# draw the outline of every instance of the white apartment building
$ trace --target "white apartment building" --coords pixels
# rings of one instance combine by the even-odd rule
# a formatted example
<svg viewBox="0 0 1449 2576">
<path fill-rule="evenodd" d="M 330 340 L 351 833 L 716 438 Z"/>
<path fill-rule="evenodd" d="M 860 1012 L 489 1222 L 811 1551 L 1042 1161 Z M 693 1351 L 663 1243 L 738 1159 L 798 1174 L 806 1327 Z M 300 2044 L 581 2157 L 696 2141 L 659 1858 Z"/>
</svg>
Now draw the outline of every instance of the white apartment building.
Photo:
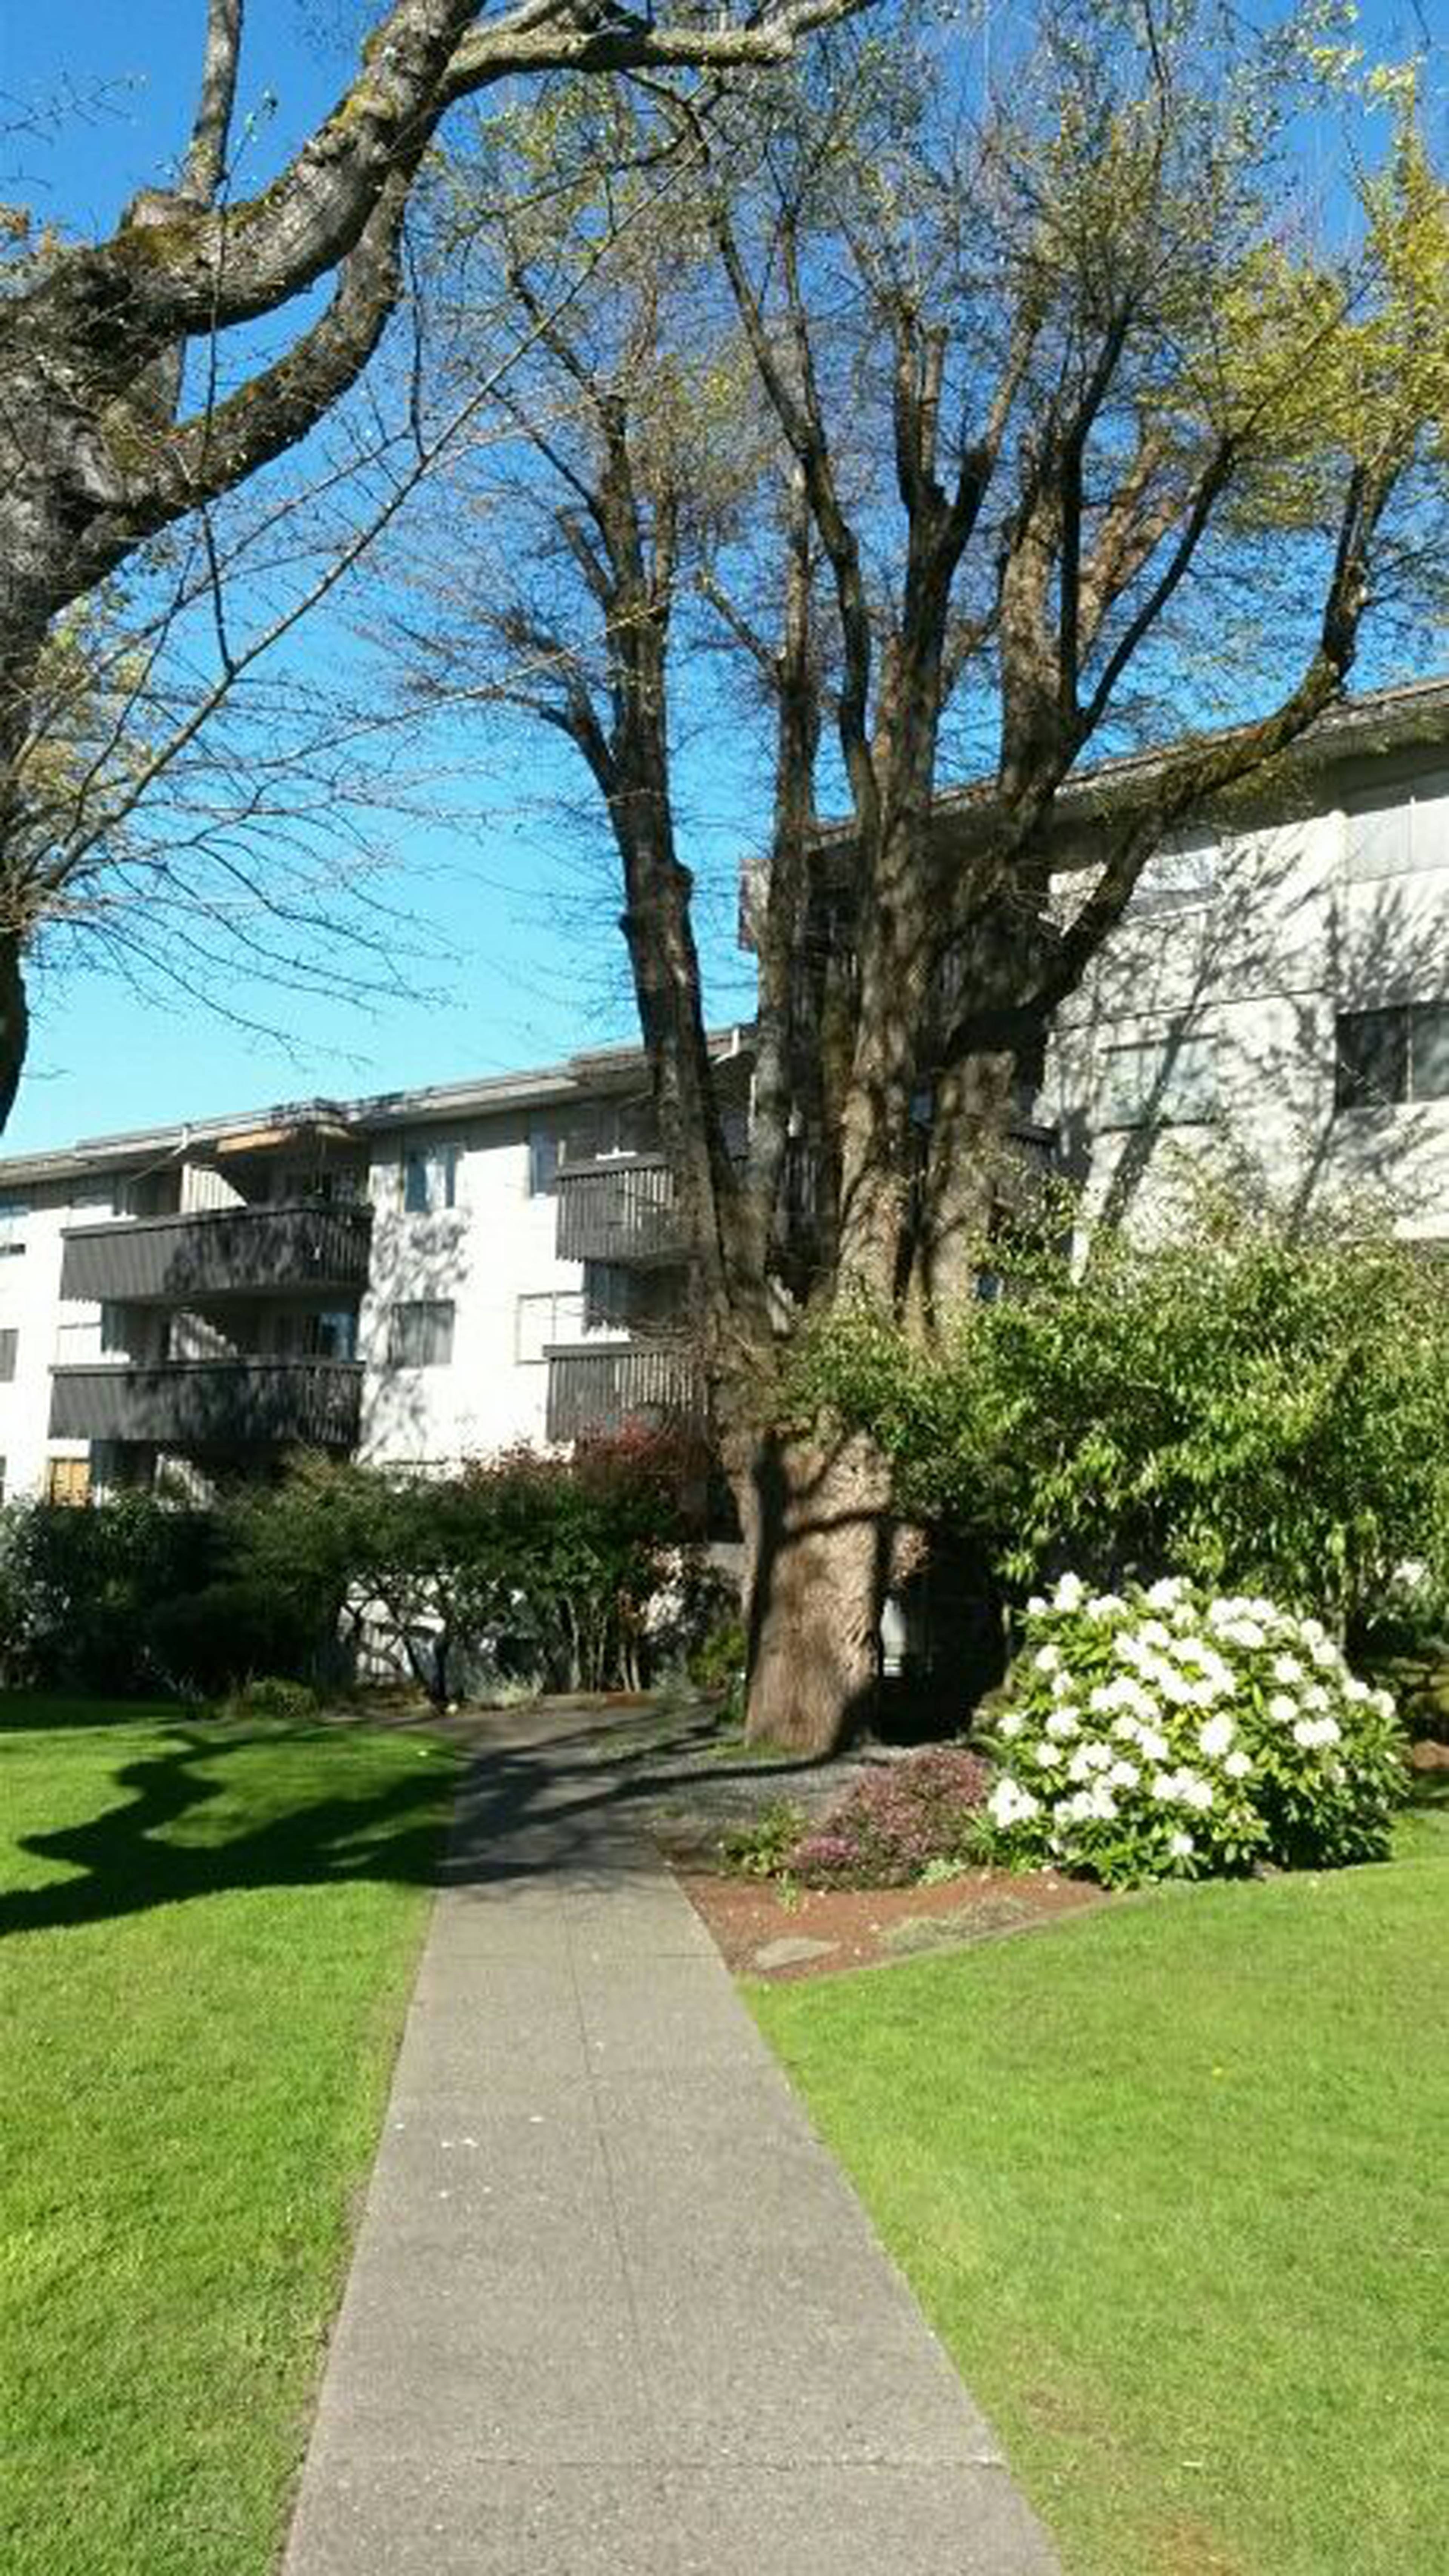
<svg viewBox="0 0 1449 2576">
<path fill-rule="evenodd" d="M 1185 1175 L 1205 1164 L 1278 1207 L 1307 1215 L 1350 1203 L 1375 1210 L 1405 1235 L 1449 1235 L 1449 681 L 1439 680 L 1348 701 L 1315 727 L 1274 781 L 1224 827 L 1185 832 L 1149 862 L 1127 916 L 1058 1020 L 1037 1115 L 1053 1127 L 1063 1167 L 1084 1182 L 1089 1213 L 1111 1207 L 1157 1225 L 1170 1221 Z M 1091 808 L 1128 793 L 1151 759 L 1110 764 L 1064 800 L 1063 854 L 1091 863 Z M 1064 874 L 1057 884 L 1068 907 L 1083 880 Z"/>
<path fill-rule="evenodd" d="M 621 1048 L 502 1078 L 347 1102 L 317 1100 L 0 1161 L 0 1447 L 5 1493 L 74 1500 L 170 1474 L 202 1491 L 216 1475 L 308 1443 L 382 1462 L 432 1464 L 669 1413 L 692 1400 L 688 1352 L 659 1327 L 682 1303 L 671 1177 L 658 1148 L 641 1055 Z M 1304 1208 L 1371 1192 L 1407 1233 L 1449 1235 L 1449 681 L 1350 701 L 1325 720 L 1232 828 L 1188 832 L 1150 863 L 1129 916 L 1059 1020 L 1033 1125 L 1097 1210 L 1123 1202 L 1169 1223 L 1183 1163 L 1211 1163 Z M 1069 908 L 1093 863 L 1094 819 L 1151 773 L 1148 757 L 1105 765 L 1062 798 L 1062 900 Z M 748 1030 L 716 1039 L 739 1121 L 748 1117 Z"/>
<path fill-rule="evenodd" d="M 682 1353 L 646 1326 L 676 1300 L 679 1271 L 668 1173 L 657 1151 L 641 1055 L 614 1049 L 524 1074 L 358 1101 L 313 1100 L 228 1118 L 84 1141 L 67 1150 L 0 1161 L 0 1443 L 5 1493 L 73 1501 L 166 1476 L 190 1491 L 301 1444 L 378 1461 L 437 1465 L 522 1442 L 560 1441 L 687 1403 L 691 1380 Z M 716 1040 L 727 1067 L 746 1068 L 736 1032 Z"/>
</svg>

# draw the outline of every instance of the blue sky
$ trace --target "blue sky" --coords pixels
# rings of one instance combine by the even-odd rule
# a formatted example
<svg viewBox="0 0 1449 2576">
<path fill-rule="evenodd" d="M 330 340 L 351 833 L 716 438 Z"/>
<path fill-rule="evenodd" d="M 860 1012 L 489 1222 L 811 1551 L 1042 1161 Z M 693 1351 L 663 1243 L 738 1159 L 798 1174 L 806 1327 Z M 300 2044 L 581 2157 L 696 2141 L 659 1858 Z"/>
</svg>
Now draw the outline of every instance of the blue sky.
<svg viewBox="0 0 1449 2576">
<path fill-rule="evenodd" d="M 238 1011 L 272 1023 L 271 1034 L 250 1033 L 179 995 L 164 1005 L 102 971 L 73 966 L 34 977 L 32 1061 L 3 1148 L 14 1152 L 169 1117 L 195 1116 L 318 1090 L 345 1093 L 454 1078 L 542 1061 L 634 1032 L 608 884 L 588 900 L 577 850 L 548 817 L 548 797 L 566 783 L 560 754 L 536 746 L 493 780 L 477 774 L 449 800 L 457 820 L 401 827 L 410 907 L 432 957 L 415 996 L 364 1009 L 326 996 L 236 991 Z M 136 186 L 157 181 L 186 136 L 204 13 L 201 0 L 73 0 L 68 8 L 5 10 L 0 28 L 0 112 L 7 126 L 0 198 L 22 200 L 76 232 L 107 227 Z M 260 120 L 245 185 L 256 185 L 307 129 L 345 76 L 348 57 L 336 36 L 371 16 L 358 0 L 250 0 L 240 107 Z M 728 936 L 731 855 L 750 840 L 755 813 L 728 715 L 707 726 L 690 771 L 697 812 L 693 847 L 710 857 L 717 889 L 710 946 L 719 1016 L 748 1009 L 748 983 Z M 1446 0 L 1375 0 L 1362 14 L 1371 32 L 1412 44 Z"/>
<path fill-rule="evenodd" d="M 246 1033 L 203 1005 L 137 993 L 107 970 L 67 967 L 32 975 L 33 1038 L 30 1064 L 2 1150 L 21 1151 L 164 1118 L 208 1113 L 322 1090 L 345 1094 L 506 1070 L 635 1033 L 608 875 L 593 879 L 570 835 L 550 819 L 550 795 L 573 786 L 567 752 L 541 743 L 491 781 L 481 769 L 446 798 L 459 820 L 397 827 L 408 874 L 385 889 L 415 915 L 422 962 L 408 973 L 417 997 L 361 1007 L 327 997 L 238 989 L 237 1009 L 282 1027 L 274 1035 Z M 203 15 L 201 0 L 135 0 L 127 9 L 81 0 L 77 7 L 0 14 L 0 92 L 8 125 L 0 198 L 22 201 L 77 232 L 108 227 L 137 186 L 155 183 L 187 133 Z M 266 175 L 310 126 L 347 73 L 347 50 L 324 51 L 309 27 L 347 25 L 350 0 L 250 0 L 240 110 L 257 111 L 269 91 L 248 184 Z M 717 904 L 714 952 L 722 971 L 717 1004 L 727 1014 L 748 1007 L 748 982 Z M 721 873 L 746 800 L 730 790 L 702 826 Z M 41 111 L 40 131 L 15 134 L 18 114 Z M 729 763 L 705 761 L 704 776 L 725 778 Z M 73 96 L 52 127 L 45 110 Z"/>
</svg>

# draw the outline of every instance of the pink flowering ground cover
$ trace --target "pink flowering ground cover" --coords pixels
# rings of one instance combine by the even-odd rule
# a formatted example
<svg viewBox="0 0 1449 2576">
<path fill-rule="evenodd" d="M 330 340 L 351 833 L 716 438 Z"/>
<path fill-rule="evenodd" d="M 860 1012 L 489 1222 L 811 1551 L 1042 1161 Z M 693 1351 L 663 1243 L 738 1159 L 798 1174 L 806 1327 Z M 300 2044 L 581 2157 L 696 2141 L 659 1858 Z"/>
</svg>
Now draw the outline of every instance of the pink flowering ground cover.
<svg viewBox="0 0 1449 2576">
<path fill-rule="evenodd" d="M 979 1837 L 980 1820 L 992 1777 L 990 1764 L 977 1754 L 956 1746 L 939 1746 L 886 1765 L 859 1781 L 795 1846 L 788 1859 L 789 1874 L 812 1887 L 884 1887 L 909 1884 L 934 1866 L 944 1869 L 968 1859 Z"/>
</svg>

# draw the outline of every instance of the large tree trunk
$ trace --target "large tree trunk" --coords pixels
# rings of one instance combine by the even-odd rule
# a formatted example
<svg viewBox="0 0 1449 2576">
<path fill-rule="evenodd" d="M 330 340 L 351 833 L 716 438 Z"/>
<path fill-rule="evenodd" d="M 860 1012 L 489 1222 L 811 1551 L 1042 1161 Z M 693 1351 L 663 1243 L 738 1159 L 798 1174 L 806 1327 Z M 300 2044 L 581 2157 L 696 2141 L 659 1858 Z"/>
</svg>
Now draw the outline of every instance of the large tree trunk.
<svg viewBox="0 0 1449 2576">
<path fill-rule="evenodd" d="M 29 1021 L 20 937 L 11 931 L 0 934 L 0 1132 L 5 1127 L 13 1106 L 26 1057 Z"/>
<path fill-rule="evenodd" d="M 826 1758 L 873 1713 L 878 1675 L 878 1627 L 890 1556 L 889 1488 L 884 1466 L 860 1439 L 830 1444 L 813 1437 L 766 1431 L 738 1459 L 732 1476 L 744 1531 L 746 1558 L 747 1693 L 746 1736 L 809 1757 Z"/>
</svg>

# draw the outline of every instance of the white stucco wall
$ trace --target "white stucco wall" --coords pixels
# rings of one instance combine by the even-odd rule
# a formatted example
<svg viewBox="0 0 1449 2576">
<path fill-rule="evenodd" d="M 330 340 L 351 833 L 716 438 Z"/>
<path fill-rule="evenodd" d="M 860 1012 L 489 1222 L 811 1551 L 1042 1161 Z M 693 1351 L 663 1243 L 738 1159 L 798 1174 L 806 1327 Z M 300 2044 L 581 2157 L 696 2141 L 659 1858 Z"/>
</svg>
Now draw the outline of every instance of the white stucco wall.
<svg viewBox="0 0 1449 2576">
<path fill-rule="evenodd" d="M 360 1315 L 359 1353 L 365 1364 L 361 1455 L 368 1460 L 440 1463 L 544 1437 L 548 1371 L 543 1361 L 518 1361 L 519 1297 L 580 1289 L 582 1266 L 555 1257 L 556 1200 L 549 1194 L 530 1195 L 529 1118 L 518 1113 L 454 1126 L 411 1129 L 375 1147 L 368 1187 L 374 1211 L 370 1285 Z M 454 1309 L 452 1357 L 445 1365 L 397 1366 L 389 1356 L 393 1309 L 401 1303 L 451 1299 Z M 412 1215 L 403 1209 L 403 1161 L 410 1146 L 458 1146 L 454 1208 Z"/>
<path fill-rule="evenodd" d="M 1351 1197 L 1372 1202 L 1405 1233 L 1449 1233 L 1449 1099 L 1346 1112 L 1335 1107 L 1336 1016 L 1397 1001 L 1434 1002 L 1449 998 L 1449 797 L 1418 847 L 1436 863 L 1362 882 L 1349 877 L 1346 812 L 1336 804 L 1306 819 L 1245 831 L 1219 843 L 1216 890 L 1201 905 L 1160 913 L 1145 905 L 1123 924 L 1060 1019 L 1049 1057 L 1041 1114 L 1059 1125 L 1073 1170 L 1085 1182 L 1088 1219 L 1119 1193 L 1129 1193 L 1135 1220 L 1150 1227 L 1170 1223 L 1185 1175 L 1200 1167 L 1231 1175 L 1279 1203 L 1320 1212 Z M 1217 1114 L 1203 1123 L 1115 1128 L 1104 1124 L 1113 1048 L 1167 1037 L 1174 1029 L 1214 1040 Z"/>
<path fill-rule="evenodd" d="M 111 1192 L 92 1183 L 73 1185 L 52 1182 L 6 1194 L 5 1204 L 18 1212 L 0 1222 L 0 1233 L 9 1248 L 0 1254 L 0 1328 L 17 1334 L 15 1377 L 0 1386 L 0 1456 L 4 1461 L 5 1499 L 37 1496 L 44 1491 L 49 1458 L 86 1456 L 86 1442 L 49 1440 L 52 1363 L 92 1357 L 98 1336 L 97 1310 L 62 1304 L 59 1296 L 63 1230 L 69 1223 L 91 1221 L 111 1210 Z"/>
</svg>

